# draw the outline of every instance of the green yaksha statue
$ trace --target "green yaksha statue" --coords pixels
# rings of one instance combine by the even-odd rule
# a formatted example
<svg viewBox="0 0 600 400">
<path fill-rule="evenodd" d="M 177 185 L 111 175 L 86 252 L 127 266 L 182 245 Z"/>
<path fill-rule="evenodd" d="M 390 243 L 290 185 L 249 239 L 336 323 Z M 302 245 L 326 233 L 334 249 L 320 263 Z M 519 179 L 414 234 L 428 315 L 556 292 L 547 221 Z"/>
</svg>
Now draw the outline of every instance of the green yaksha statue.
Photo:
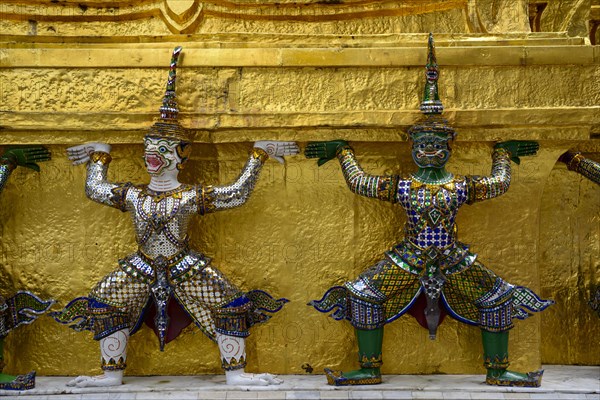
<svg viewBox="0 0 600 400">
<path fill-rule="evenodd" d="M 24 375 L 13 376 L 1 373 L 4 367 L 3 352 L 4 339 L 10 331 L 23 324 L 30 324 L 40 315 L 47 311 L 52 304 L 53 300 L 45 301 L 28 291 L 20 291 L 6 300 L 0 295 L 0 390 L 21 390 L 32 389 L 35 385 L 35 371 Z M 39 172 L 38 162 L 50 160 L 50 152 L 42 146 L 30 146 L 32 147 L 12 148 L 7 150 L 0 158 L 0 191 L 1 193 L 11 172 L 18 166 L 23 166 Z"/>
<path fill-rule="evenodd" d="M 421 110 L 425 115 L 425 120 L 410 128 L 409 133 L 412 140 L 412 157 L 418 169 L 407 177 L 369 175 L 362 170 L 351 147 L 343 140 L 309 143 L 305 153 L 308 158 L 318 158 L 319 166 L 337 156 L 349 188 L 357 194 L 398 204 L 406 211 L 405 238 L 385 254 L 382 260 L 360 274 L 357 279 L 329 289 L 321 299 L 308 303 L 321 312 L 333 312 L 332 317 L 338 320 L 348 319 L 355 328 L 358 340 L 360 369 L 348 372 L 325 370 L 330 385 L 381 384 L 383 326 L 408 312 L 429 329 L 430 338 L 434 339 L 441 319 L 447 314 L 462 322 L 481 327 L 487 383 L 492 385 L 515 386 L 540 386 L 543 370 L 524 374 L 508 371 L 508 332 L 513 326 L 513 318 L 523 319 L 551 305 L 552 301 L 542 300 L 528 288 L 510 284 L 482 265 L 468 246 L 457 240 L 456 214 L 460 206 L 494 198 L 506 192 L 510 183 L 510 160 L 519 163 L 519 156 L 534 155 L 539 147 L 536 142 L 512 141 L 496 143 L 492 156 L 493 163 L 491 176 L 456 176 L 446 170 L 445 166 L 451 154 L 450 144 L 456 133 L 441 116 L 443 109 L 437 90 L 438 71 L 432 38 L 430 34 L 425 89 Z"/>
</svg>

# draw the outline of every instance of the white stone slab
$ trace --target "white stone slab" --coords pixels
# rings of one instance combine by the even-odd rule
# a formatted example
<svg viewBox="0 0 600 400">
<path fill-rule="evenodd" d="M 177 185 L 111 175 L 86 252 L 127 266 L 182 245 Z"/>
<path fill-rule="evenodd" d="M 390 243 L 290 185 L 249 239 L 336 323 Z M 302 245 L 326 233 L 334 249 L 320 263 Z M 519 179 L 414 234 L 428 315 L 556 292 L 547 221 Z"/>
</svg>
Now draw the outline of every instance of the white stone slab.
<svg viewBox="0 0 600 400">
<path fill-rule="evenodd" d="M 349 399 L 350 392 L 345 390 L 339 390 L 335 391 L 320 391 L 320 399 L 328 399 L 345 400 Z"/>
<path fill-rule="evenodd" d="M 218 399 L 232 400 L 259 399 L 408 399 L 414 398 L 421 399 L 450 400 L 456 399 L 479 400 L 549 400 L 571 399 L 582 400 L 600 400 L 600 366 L 547 366 L 541 388 L 495 387 L 484 384 L 484 375 L 385 375 L 383 384 L 349 387 L 335 387 L 327 385 L 324 375 L 293 375 L 281 376 L 284 380 L 283 385 L 266 387 L 234 387 L 226 386 L 224 375 L 181 376 L 126 377 L 125 384 L 117 387 L 103 388 L 73 388 L 64 386 L 71 377 L 50 377 L 38 376 L 36 389 L 20 392 L 0 391 L 1 399 L 36 400 L 135 400 L 141 399 L 154 400 L 181 399 L 185 400 Z"/>
<path fill-rule="evenodd" d="M 462 391 L 464 392 L 447 392 L 443 393 L 443 399 L 446 400 L 471 400 L 471 393 L 466 392 Z"/>
</svg>

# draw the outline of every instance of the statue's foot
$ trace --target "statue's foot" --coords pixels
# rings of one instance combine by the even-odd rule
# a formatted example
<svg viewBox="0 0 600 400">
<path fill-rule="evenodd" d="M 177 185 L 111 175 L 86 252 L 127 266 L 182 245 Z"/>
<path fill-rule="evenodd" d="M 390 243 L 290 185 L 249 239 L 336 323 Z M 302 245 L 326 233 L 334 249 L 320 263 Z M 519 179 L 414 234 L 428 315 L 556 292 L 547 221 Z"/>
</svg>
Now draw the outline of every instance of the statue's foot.
<svg viewBox="0 0 600 400">
<path fill-rule="evenodd" d="M 0 390 L 27 390 L 35 388 L 35 378 L 36 372 L 32 371 L 27 374 L 15 376 L 0 374 Z"/>
<path fill-rule="evenodd" d="M 70 381 L 66 384 L 67 386 L 83 388 L 86 387 L 100 387 L 117 386 L 122 384 L 123 371 L 105 371 L 104 375 L 92 376 L 80 376 Z"/>
<path fill-rule="evenodd" d="M 325 373 L 327 377 L 328 384 L 336 386 L 359 385 L 366 385 L 379 384 L 382 382 L 380 370 L 377 368 L 364 368 L 348 372 L 336 371 L 326 368 Z"/>
<path fill-rule="evenodd" d="M 542 377 L 544 370 L 540 370 L 524 374 L 507 370 L 488 370 L 488 373 L 486 377 L 486 383 L 490 385 L 503 386 L 537 387 L 541 386 Z"/>
<path fill-rule="evenodd" d="M 255 374 L 251 373 L 247 373 L 242 370 L 236 370 L 232 371 L 226 371 L 226 380 L 228 385 L 249 386 L 257 386 L 280 385 L 284 381 L 275 375 L 268 373 Z"/>
<path fill-rule="evenodd" d="M 269 385 L 279 385 L 283 383 L 283 379 L 276 377 L 278 376 L 273 374 L 267 373 L 263 373 L 259 374 L 254 374 L 256 375 L 261 379 L 265 380 L 269 382 Z"/>
</svg>

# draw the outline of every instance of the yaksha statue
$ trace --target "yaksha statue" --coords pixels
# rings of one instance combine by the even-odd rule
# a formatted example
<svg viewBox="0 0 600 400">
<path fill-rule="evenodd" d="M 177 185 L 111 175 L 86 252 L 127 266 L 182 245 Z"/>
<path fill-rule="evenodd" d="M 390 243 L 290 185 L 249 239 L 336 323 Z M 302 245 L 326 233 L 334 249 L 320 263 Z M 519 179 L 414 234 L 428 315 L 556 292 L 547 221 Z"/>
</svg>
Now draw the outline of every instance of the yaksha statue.
<svg viewBox="0 0 600 400">
<path fill-rule="evenodd" d="M 322 312 L 333 312 L 332 317 L 338 320 L 347 319 L 355 327 L 358 340 L 360 369 L 348 372 L 326 370 L 328 382 L 333 385 L 379 384 L 381 380 L 383 326 L 408 312 L 412 314 L 429 330 L 430 338 L 434 339 L 441 319 L 447 314 L 464 323 L 479 326 L 482 332 L 485 366 L 487 370 L 486 383 L 496 385 L 539 386 L 543 370 L 524 374 L 508 371 L 508 332 L 513 326 L 513 318 L 526 318 L 529 312 L 541 311 L 553 302 L 539 299 L 530 289 L 510 284 L 482 265 L 466 244 L 458 242 L 455 217 L 460 206 L 494 198 L 506 192 L 510 183 L 510 161 L 520 162 L 518 157 L 537 153 L 538 143 L 510 141 L 496 144 L 492 155 L 493 162 L 491 176 L 456 176 L 446 170 L 445 166 L 451 154 L 450 145 L 456 133 L 441 116 L 443 109 L 437 90 L 438 71 L 432 39 L 430 35 L 425 90 L 421 110 L 426 116 L 424 120 L 410 128 L 409 133 L 412 140 L 412 157 L 418 169 L 408 176 L 377 176 L 366 174 L 357 161 L 352 148 L 343 140 L 309 143 L 305 156 L 318 158 L 319 166 L 337 156 L 347 183 L 354 193 L 398 204 L 406 211 L 405 238 L 385 254 L 382 260 L 366 270 L 354 280 L 328 290 L 321 300 L 309 303 Z"/>
<path fill-rule="evenodd" d="M 139 250 L 120 260 L 118 268 L 99 282 L 87 297 L 79 297 L 70 302 L 62 312 L 54 314 L 55 319 L 78 330 L 90 330 L 100 342 L 102 376 L 81 376 L 69 382 L 70 387 L 121 385 L 126 362 L 126 346 L 129 336 L 137 331 L 144 322 L 153 328 L 159 340 L 161 350 L 191 322 L 218 344 L 228 384 L 245 385 L 269 385 L 283 382 L 274 375 L 245 373 L 246 358 L 245 340 L 252 325 L 269 319 L 265 312 L 278 312 L 287 299 L 276 300 L 264 291 L 256 290 L 244 293 L 229 281 L 211 262 L 209 258 L 189 247 L 187 232 L 191 216 L 239 207 L 244 204 L 252 192 L 263 164 L 270 156 L 283 163 L 283 156 L 297 154 L 299 150 L 295 142 L 256 142 L 246 164 L 235 182 L 224 186 L 189 185 L 178 182 L 178 175 L 190 154 L 191 138 L 177 120 L 178 108 L 175 96 L 176 66 L 182 47 L 177 47 L 173 53 L 166 92 L 160 111 L 160 119 L 150 129 L 144 139 L 146 168 L 150 178 L 149 185 L 135 185 L 131 183 L 112 183 L 107 180 L 107 170 L 111 161 L 110 146 L 100 143 L 90 143 L 68 149 L 68 154 L 74 165 L 87 163 L 86 195 L 92 200 L 131 213 Z"/>
<path fill-rule="evenodd" d="M 568 151 L 559 156 L 559 161 L 564 163 L 570 171 L 574 171 L 585 177 L 596 184 L 600 185 L 600 163 L 594 161 L 585 157 L 580 152 Z M 600 284 L 593 290 L 592 297 L 589 302 L 590 306 L 597 314 L 600 318 Z"/>
<path fill-rule="evenodd" d="M 4 339 L 10 331 L 23 324 L 30 324 L 40 315 L 46 312 L 53 304 L 52 300 L 45 301 L 27 291 L 20 291 L 6 300 L 0 295 L 0 389 L 7 390 L 25 390 L 35 388 L 35 372 L 30 372 L 24 375 L 13 376 L 1 373 L 4 367 L 3 350 Z M 18 166 L 23 166 L 39 172 L 40 168 L 36 163 L 50 160 L 50 152 L 42 146 L 30 146 L 28 147 L 15 147 L 7 150 L 0 158 L 0 193 L 4 188 L 7 180 L 12 171 Z"/>
</svg>

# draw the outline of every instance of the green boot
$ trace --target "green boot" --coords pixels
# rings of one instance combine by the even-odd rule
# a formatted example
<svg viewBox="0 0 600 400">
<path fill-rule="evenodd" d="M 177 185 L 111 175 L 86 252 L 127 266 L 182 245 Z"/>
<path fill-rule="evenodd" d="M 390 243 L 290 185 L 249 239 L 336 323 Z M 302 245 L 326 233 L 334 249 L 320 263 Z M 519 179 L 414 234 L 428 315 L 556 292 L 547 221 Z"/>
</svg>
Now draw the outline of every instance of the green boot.
<svg viewBox="0 0 600 400">
<path fill-rule="evenodd" d="M 336 371 L 326 368 L 325 371 L 327 378 L 328 384 L 338 386 L 378 384 L 382 382 L 381 378 L 380 367 L 382 364 L 382 355 L 383 327 L 372 330 L 365 330 L 357 329 L 355 330 L 358 341 L 359 352 L 358 350 L 359 362 L 361 367 L 360 369 L 347 372 Z"/>
<path fill-rule="evenodd" d="M 2 371 L 5 365 L 3 357 L 3 348 L 4 338 L 0 338 L 0 390 L 25 390 L 34 388 L 35 382 L 35 372 L 31 372 L 25 375 L 11 376 L 13 375 L 3 374 Z"/>
<path fill-rule="evenodd" d="M 509 364 L 508 357 L 508 331 L 498 332 L 490 332 L 482 329 L 482 338 L 484 353 L 484 365 L 487 369 L 486 382 L 488 385 L 507 386 L 539 387 L 541 384 L 543 369 L 525 374 L 507 370 Z"/>
</svg>

